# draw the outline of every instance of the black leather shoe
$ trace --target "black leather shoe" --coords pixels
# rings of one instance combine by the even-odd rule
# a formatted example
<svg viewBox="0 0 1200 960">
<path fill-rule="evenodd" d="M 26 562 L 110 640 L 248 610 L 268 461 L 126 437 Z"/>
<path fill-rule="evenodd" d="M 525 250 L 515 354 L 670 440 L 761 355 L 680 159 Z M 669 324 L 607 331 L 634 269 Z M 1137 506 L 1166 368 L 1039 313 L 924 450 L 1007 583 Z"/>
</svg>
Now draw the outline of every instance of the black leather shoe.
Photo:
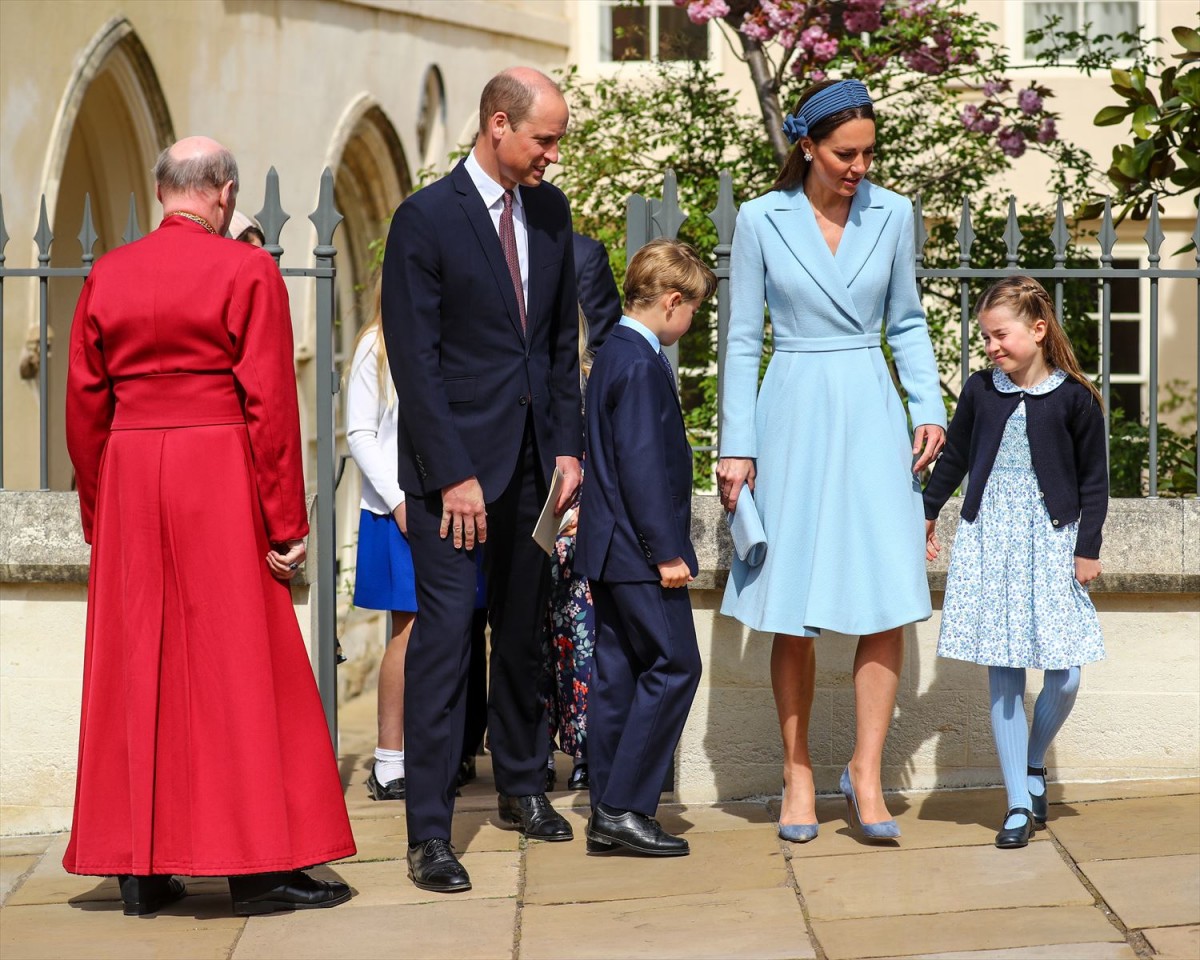
<svg viewBox="0 0 1200 960">
<path fill-rule="evenodd" d="M 587 839 L 594 844 L 618 845 L 642 854 L 657 856 L 683 856 L 690 852 L 688 840 L 665 833 L 656 819 L 631 811 L 626 811 L 618 815 L 609 815 L 597 807 L 588 822 Z"/>
<path fill-rule="evenodd" d="M 468 755 L 462 759 L 457 778 L 457 786 L 461 787 L 475 780 L 477 775 L 476 768 L 476 759 L 474 755 Z"/>
<path fill-rule="evenodd" d="M 342 882 L 316 879 L 300 870 L 253 874 L 228 877 L 235 916 L 248 916 L 266 914 L 282 911 L 333 907 L 350 899 L 351 893 L 349 886 Z"/>
<path fill-rule="evenodd" d="M 590 782 L 587 763 L 580 763 L 575 765 L 569 777 L 567 784 L 568 788 L 572 790 L 584 790 L 589 788 Z"/>
<path fill-rule="evenodd" d="M 118 878 L 125 916 L 143 916 L 155 913 L 185 896 L 186 890 L 184 883 L 177 878 L 167 875 L 120 875 Z"/>
<path fill-rule="evenodd" d="M 514 826 L 528 838 L 552 841 L 570 841 L 573 837 L 573 832 L 569 823 L 552 807 L 545 794 L 516 797 L 510 797 L 500 794 L 498 800 L 499 817 L 503 823 Z"/>
<path fill-rule="evenodd" d="M 1039 796 L 1031 793 L 1031 804 L 1034 821 L 1039 824 L 1045 824 L 1048 818 L 1048 797 L 1046 791 L 1046 781 L 1047 771 L 1045 767 L 1038 767 L 1028 766 L 1026 776 L 1042 778 L 1043 793 Z"/>
<path fill-rule="evenodd" d="M 403 800 L 405 796 L 405 777 L 398 778 L 381 785 L 376 776 L 373 764 L 366 784 L 371 798 L 376 801 L 395 800 Z"/>
<path fill-rule="evenodd" d="M 1025 815 L 1025 821 L 1022 825 L 1011 828 L 1003 828 L 996 834 L 995 846 L 1002 849 L 1013 848 L 1019 848 L 1027 846 L 1034 831 L 1034 817 L 1032 811 L 1025 808 L 1011 808 L 1005 815 L 1005 821 L 1015 815 Z"/>
<path fill-rule="evenodd" d="M 456 857 L 448 841 L 440 838 L 434 838 L 414 846 L 410 845 L 407 852 L 408 876 L 418 888 L 435 892 L 451 893 L 469 890 L 472 886 L 468 873 Z"/>
</svg>

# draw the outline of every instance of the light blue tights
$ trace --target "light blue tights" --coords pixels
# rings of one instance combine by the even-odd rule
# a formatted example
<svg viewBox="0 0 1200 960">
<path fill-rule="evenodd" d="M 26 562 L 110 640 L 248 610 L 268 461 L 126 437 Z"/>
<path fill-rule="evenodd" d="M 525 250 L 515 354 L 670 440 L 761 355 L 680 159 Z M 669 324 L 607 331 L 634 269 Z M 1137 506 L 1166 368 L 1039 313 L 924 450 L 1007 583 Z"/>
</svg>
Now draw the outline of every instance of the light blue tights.
<svg viewBox="0 0 1200 960">
<path fill-rule="evenodd" d="M 1070 713 L 1076 700 L 1081 676 L 1081 667 L 1044 671 L 1043 688 L 1036 701 L 1031 729 L 1027 727 L 1023 704 L 1026 678 L 1026 669 L 990 666 L 988 670 L 991 701 L 991 719 L 1003 777 L 1008 795 L 1008 808 L 1031 808 L 1031 793 L 1041 794 L 1045 788 L 1041 778 L 1027 776 L 1027 767 L 1043 767 L 1048 748 Z M 1019 827 L 1026 819 L 1024 815 L 1016 815 L 1005 821 L 1005 828 Z"/>
</svg>

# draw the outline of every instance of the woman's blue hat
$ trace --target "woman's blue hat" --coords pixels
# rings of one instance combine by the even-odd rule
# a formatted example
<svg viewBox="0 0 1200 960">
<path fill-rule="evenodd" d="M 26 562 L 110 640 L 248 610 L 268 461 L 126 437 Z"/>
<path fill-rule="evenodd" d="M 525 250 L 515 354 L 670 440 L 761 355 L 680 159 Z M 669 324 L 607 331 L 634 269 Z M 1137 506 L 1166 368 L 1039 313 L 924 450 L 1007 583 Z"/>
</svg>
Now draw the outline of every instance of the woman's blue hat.
<svg viewBox="0 0 1200 960">
<path fill-rule="evenodd" d="M 864 83 L 853 79 L 846 79 L 830 85 L 808 99 L 795 114 L 787 114 L 783 124 L 783 131 L 791 144 L 808 135 L 810 129 L 826 117 L 850 108 L 873 105 Z"/>
</svg>

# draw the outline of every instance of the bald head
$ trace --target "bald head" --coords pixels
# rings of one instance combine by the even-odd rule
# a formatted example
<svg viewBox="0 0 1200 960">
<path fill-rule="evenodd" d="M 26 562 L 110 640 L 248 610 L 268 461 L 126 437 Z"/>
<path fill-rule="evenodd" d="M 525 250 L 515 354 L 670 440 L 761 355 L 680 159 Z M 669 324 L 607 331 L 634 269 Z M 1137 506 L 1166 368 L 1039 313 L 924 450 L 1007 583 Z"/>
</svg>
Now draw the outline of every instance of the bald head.
<svg viewBox="0 0 1200 960">
<path fill-rule="evenodd" d="M 505 113 L 509 126 L 516 127 L 526 120 L 540 98 L 547 95 L 558 101 L 564 100 L 557 84 L 542 72 L 530 67 L 514 67 L 505 70 L 493 77 L 484 88 L 480 100 L 480 133 L 487 130 L 490 119 L 498 113 Z"/>
<path fill-rule="evenodd" d="M 159 192 L 164 196 L 191 195 L 219 192 L 230 182 L 235 194 L 238 186 L 238 174 L 236 162 L 230 152 L 215 140 L 202 136 L 192 136 L 178 141 L 159 155 L 154 168 L 154 173 Z"/>
</svg>

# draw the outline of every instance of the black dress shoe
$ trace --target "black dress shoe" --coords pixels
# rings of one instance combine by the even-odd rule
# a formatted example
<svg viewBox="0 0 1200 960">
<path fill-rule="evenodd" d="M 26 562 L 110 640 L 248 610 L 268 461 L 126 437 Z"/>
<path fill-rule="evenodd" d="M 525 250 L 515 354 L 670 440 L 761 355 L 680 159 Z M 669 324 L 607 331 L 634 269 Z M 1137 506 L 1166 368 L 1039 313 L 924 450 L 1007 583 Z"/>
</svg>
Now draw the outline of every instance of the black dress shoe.
<svg viewBox="0 0 1200 960">
<path fill-rule="evenodd" d="M 120 875 L 118 878 L 125 916 L 143 916 L 155 913 L 186 895 L 186 888 L 182 881 L 170 875 Z"/>
<path fill-rule="evenodd" d="M 1043 793 L 1039 796 L 1031 793 L 1031 804 L 1034 821 L 1039 824 L 1045 824 L 1048 818 L 1048 799 L 1046 791 L 1046 781 L 1047 771 L 1045 767 L 1038 767 L 1028 766 L 1026 776 L 1042 778 Z"/>
<path fill-rule="evenodd" d="M 457 786 L 461 787 L 475 780 L 477 775 L 476 770 L 476 759 L 474 755 L 468 755 L 462 759 L 457 777 Z"/>
<path fill-rule="evenodd" d="M 381 785 L 376 776 L 375 770 L 373 765 L 366 784 L 371 798 L 376 801 L 393 800 L 405 800 L 405 778 L 400 777 Z"/>
<path fill-rule="evenodd" d="M 434 838 L 414 846 L 410 845 L 407 852 L 408 876 L 418 888 L 435 892 L 451 893 L 469 890 L 472 886 L 468 873 L 456 857 L 448 841 L 440 838 Z"/>
<path fill-rule="evenodd" d="M 515 797 L 510 797 L 500 794 L 498 800 L 499 817 L 503 823 L 514 826 L 528 838 L 539 839 L 550 841 L 570 841 L 574 836 L 570 825 L 552 806 L 544 794 Z"/>
<path fill-rule="evenodd" d="M 602 850 L 601 844 L 618 845 L 642 854 L 658 856 L 683 856 L 690 852 L 688 840 L 665 833 L 656 819 L 630 810 L 612 816 L 597 807 L 588 823 L 587 839 Z"/>
<path fill-rule="evenodd" d="M 282 911 L 333 907 L 350 899 L 351 893 L 349 886 L 341 881 L 327 881 L 314 878 L 300 870 L 230 876 L 228 880 L 235 916 L 246 916 L 266 914 Z"/>
<path fill-rule="evenodd" d="M 995 846 L 1002 849 L 1013 848 L 1019 848 L 1027 846 L 1034 831 L 1034 819 L 1033 814 L 1029 809 L 1019 807 L 1008 810 L 1005 816 L 1005 821 L 1015 815 L 1024 815 L 1025 819 L 1024 823 L 1019 826 L 1011 828 L 1003 828 L 996 834 Z"/>
<path fill-rule="evenodd" d="M 572 790 L 582 790 L 587 789 L 591 786 L 586 762 L 575 765 L 569 777 L 567 784 L 568 788 Z"/>
</svg>

